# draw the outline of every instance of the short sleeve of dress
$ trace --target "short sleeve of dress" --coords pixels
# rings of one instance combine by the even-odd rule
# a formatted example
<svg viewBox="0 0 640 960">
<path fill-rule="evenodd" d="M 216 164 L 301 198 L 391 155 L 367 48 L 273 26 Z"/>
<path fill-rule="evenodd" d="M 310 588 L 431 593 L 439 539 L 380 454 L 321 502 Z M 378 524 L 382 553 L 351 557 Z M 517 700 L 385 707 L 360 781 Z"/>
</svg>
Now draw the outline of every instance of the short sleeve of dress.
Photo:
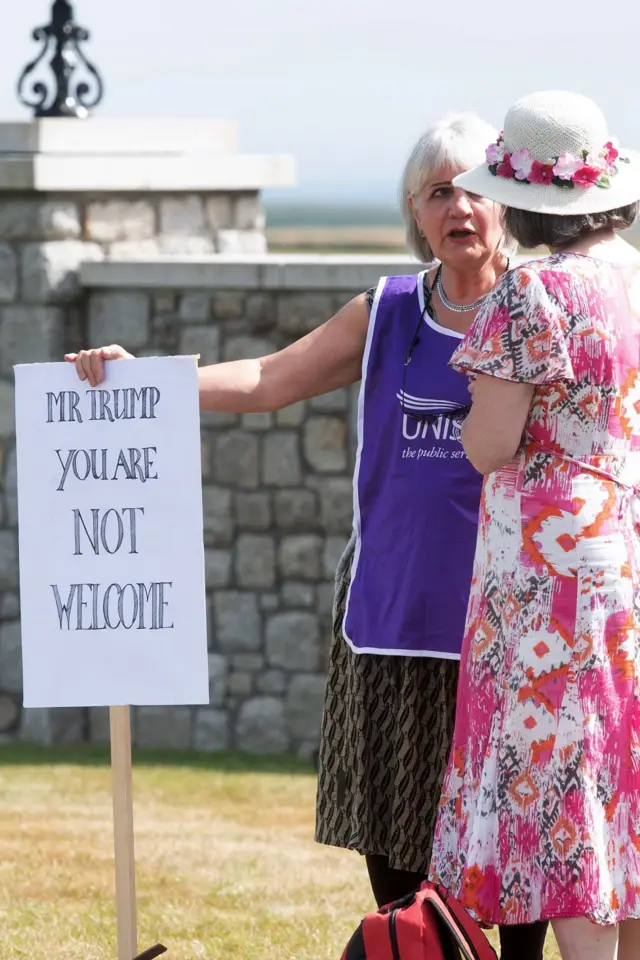
<svg viewBox="0 0 640 960">
<path fill-rule="evenodd" d="M 519 267 L 507 273 L 478 314 L 462 342 L 451 358 L 450 365 L 459 372 L 485 374 L 507 380 L 539 385 L 559 380 L 576 381 L 568 347 L 568 318 L 558 303 L 549 296 L 539 275 L 535 268 Z"/>
</svg>

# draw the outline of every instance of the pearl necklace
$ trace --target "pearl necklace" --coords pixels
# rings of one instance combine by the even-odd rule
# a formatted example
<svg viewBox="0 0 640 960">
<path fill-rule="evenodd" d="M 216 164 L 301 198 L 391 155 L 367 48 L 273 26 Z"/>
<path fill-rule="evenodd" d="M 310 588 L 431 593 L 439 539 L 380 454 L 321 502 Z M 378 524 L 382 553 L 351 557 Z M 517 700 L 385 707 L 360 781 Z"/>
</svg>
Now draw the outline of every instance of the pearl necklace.
<svg viewBox="0 0 640 960">
<path fill-rule="evenodd" d="M 440 299 L 445 307 L 451 311 L 457 313 L 471 312 L 479 309 L 484 303 L 492 291 L 489 291 L 484 295 L 473 302 L 468 304 L 460 305 L 451 302 L 447 297 L 444 290 L 441 277 L 443 264 L 440 264 L 437 272 L 435 285 Z M 507 261 L 505 272 L 509 270 L 509 259 Z"/>
</svg>

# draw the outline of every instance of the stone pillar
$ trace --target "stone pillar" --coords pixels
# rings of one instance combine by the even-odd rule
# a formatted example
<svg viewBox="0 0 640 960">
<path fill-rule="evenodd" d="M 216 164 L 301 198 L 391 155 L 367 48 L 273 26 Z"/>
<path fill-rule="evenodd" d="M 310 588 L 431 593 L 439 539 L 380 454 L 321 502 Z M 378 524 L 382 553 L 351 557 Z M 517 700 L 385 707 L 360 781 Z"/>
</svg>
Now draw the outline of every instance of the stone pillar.
<svg viewBox="0 0 640 960">
<path fill-rule="evenodd" d="M 41 742 L 81 738 L 87 719 L 83 711 L 26 711 L 22 717 L 20 708 L 22 684 L 19 618 L 13 364 L 62 359 L 64 351 L 99 339 L 102 328 L 99 303 L 87 330 L 79 278 L 80 264 L 110 259 L 131 260 L 160 255 L 189 259 L 221 254 L 260 254 L 266 247 L 260 189 L 293 185 L 293 164 L 290 157 L 240 154 L 236 150 L 235 125 L 218 120 L 95 119 L 84 121 L 49 119 L 23 123 L 0 123 L 0 479 L 0 740 L 18 735 Z M 146 299 L 124 294 L 118 308 L 118 324 L 108 323 L 112 342 L 118 334 L 132 350 L 149 342 L 151 320 Z M 188 308 L 198 312 L 197 297 Z"/>
</svg>

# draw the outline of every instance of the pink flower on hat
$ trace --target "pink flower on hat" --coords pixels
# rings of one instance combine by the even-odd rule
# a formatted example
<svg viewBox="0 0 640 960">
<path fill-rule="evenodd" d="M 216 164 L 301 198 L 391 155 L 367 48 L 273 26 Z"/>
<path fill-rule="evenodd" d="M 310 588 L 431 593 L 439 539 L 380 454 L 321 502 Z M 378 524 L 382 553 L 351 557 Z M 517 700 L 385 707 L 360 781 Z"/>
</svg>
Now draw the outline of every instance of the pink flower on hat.
<svg viewBox="0 0 640 960">
<path fill-rule="evenodd" d="M 574 175 L 584 164 L 584 160 L 576 157 L 568 153 L 563 153 L 557 159 L 553 168 L 553 172 L 556 177 L 563 180 L 571 181 Z"/>
<path fill-rule="evenodd" d="M 503 143 L 499 142 L 497 143 L 490 144 L 486 151 L 486 159 L 488 164 L 501 163 L 505 154 L 505 148 Z"/>
<path fill-rule="evenodd" d="M 527 148 L 523 148 L 512 153 L 510 159 L 511 165 L 515 172 L 515 178 L 519 180 L 527 180 L 531 172 L 533 164 L 533 158 Z"/>
<path fill-rule="evenodd" d="M 600 154 L 588 153 L 585 157 L 584 162 L 586 166 L 597 169 L 601 172 L 608 170 L 608 164 L 605 155 L 604 149 Z"/>
<path fill-rule="evenodd" d="M 551 164 L 544 163 L 538 160 L 534 160 L 532 166 L 529 176 L 529 182 L 533 184 L 539 184 L 546 185 L 552 182 L 554 176 L 553 165 Z"/>
<path fill-rule="evenodd" d="M 603 150 L 605 163 L 609 167 L 614 165 L 619 156 L 619 152 L 613 142 L 609 141 L 605 145 Z"/>
<path fill-rule="evenodd" d="M 515 172 L 511 164 L 511 159 L 510 154 L 506 153 L 505 152 L 502 163 L 497 166 L 496 175 L 508 179 L 513 178 Z"/>
<path fill-rule="evenodd" d="M 577 170 L 572 179 L 575 184 L 582 187 L 587 187 L 597 183 L 602 175 L 602 170 L 592 166 L 584 165 L 578 170 Z"/>
</svg>

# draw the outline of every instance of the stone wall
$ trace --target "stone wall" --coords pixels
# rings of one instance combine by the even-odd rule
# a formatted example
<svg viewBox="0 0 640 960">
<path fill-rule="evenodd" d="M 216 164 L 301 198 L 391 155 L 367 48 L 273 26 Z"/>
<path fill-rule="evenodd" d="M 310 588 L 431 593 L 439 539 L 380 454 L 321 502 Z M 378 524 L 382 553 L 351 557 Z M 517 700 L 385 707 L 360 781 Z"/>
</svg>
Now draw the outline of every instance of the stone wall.
<svg viewBox="0 0 640 960">
<path fill-rule="evenodd" d="M 308 757 L 317 747 L 331 625 L 334 570 L 353 523 L 351 477 L 355 452 L 356 387 L 336 391 L 274 413 L 202 415 L 202 462 L 211 703 L 208 707 L 135 708 L 132 734 L 137 745 L 214 750 L 234 748 L 255 752 L 293 751 Z M 13 304 L 3 307 L 0 328 L 0 433 L 4 447 L 4 481 L 0 537 L 0 735 L 48 742 L 79 739 L 105 741 L 108 733 L 106 710 L 19 710 L 20 672 L 16 539 L 16 490 L 10 374 L 14 361 L 59 358 L 64 350 L 117 341 L 137 355 L 201 354 L 201 364 L 271 354 L 319 325 L 356 293 L 375 283 L 381 273 L 415 271 L 411 261 L 367 258 L 348 263 L 342 258 L 247 258 L 235 261 L 228 258 L 140 263 L 87 262 L 80 274 L 60 281 L 75 292 L 61 298 L 46 270 L 42 281 L 49 299 L 33 299 L 28 237 L 16 237 L 4 244 L 6 268 L 0 290 Z M 95 225 L 89 233 L 86 226 L 78 243 L 97 244 Z M 107 218 L 102 218 L 102 243 L 107 242 Z M 67 221 L 76 223 L 70 206 Z"/>
</svg>

